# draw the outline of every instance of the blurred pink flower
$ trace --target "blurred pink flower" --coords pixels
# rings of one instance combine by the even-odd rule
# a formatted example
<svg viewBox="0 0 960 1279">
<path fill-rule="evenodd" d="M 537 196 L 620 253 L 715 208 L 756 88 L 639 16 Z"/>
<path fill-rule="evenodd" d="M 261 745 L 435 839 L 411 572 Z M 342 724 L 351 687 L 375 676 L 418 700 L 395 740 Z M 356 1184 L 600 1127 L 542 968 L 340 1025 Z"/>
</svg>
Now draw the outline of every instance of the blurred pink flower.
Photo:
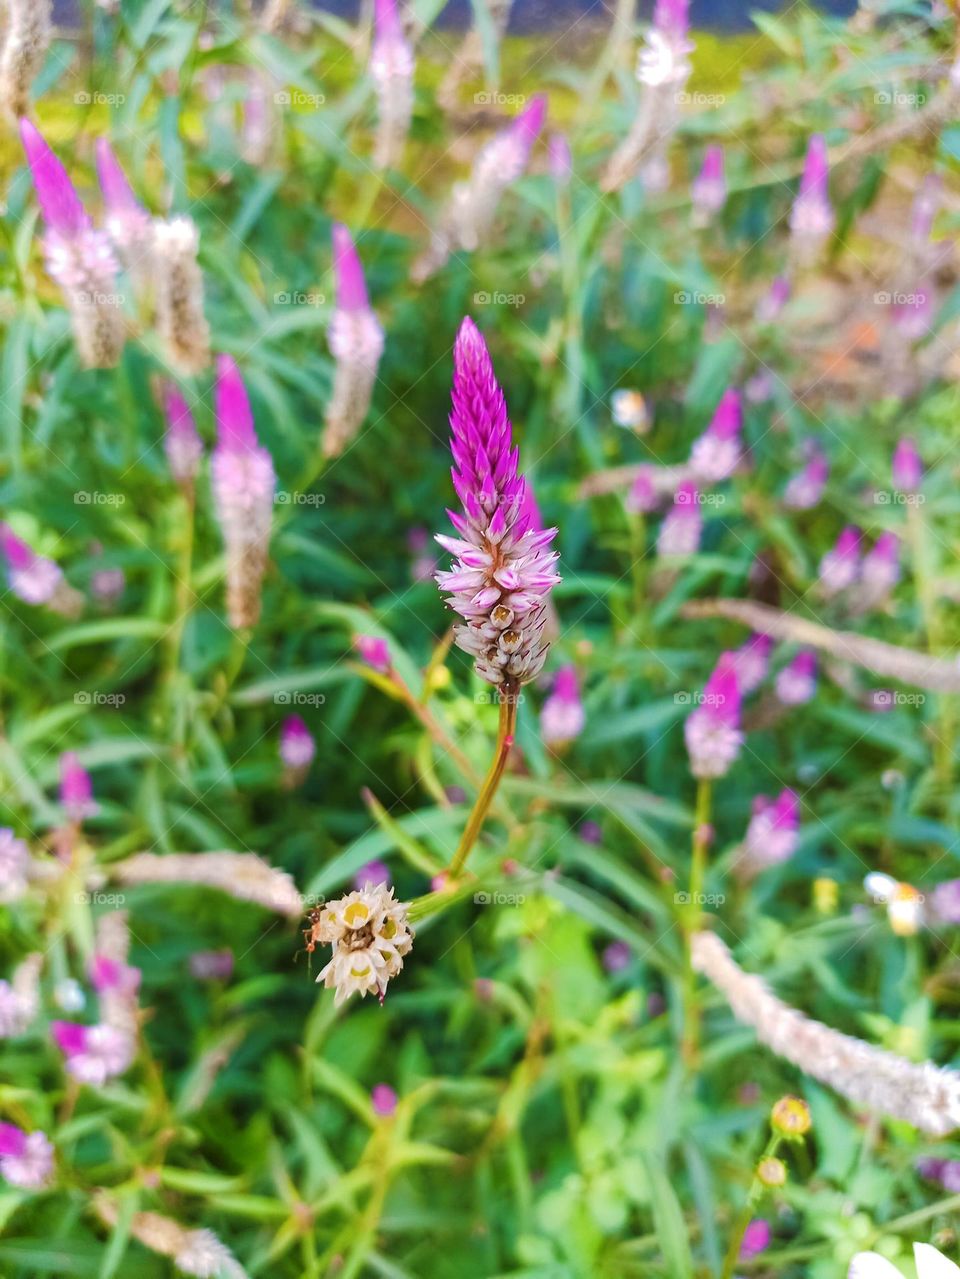
<svg viewBox="0 0 960 1279">
<path fill-rule="evenodd" d="M 795 706 L 806 703 L 815 696 L 817 684 L 817 659 L 813 650 L 800 650 L 790 663 L 778 673 L 775 683 L 776 695 L 783 704 Z"/>
<path fill-rule="evenodd" d="M 385 639 L 367 635 L 358 635 L 354 637 L 353 646 L 360 660 L 372 669 L 382 674 L 389 673 L 392 663 L 388 644 Z"/>
<path fill-rule="evenodd" d="M 558 186 L 565 186 L 569 184 L 572 175 L 573 165 L 569 143 L 565 134 L 558 131 L 552 133 L 548 141 L 548 162 L 551 175 Z"/>
<path fill-rule="evenodd" d="M 702 517 L 699 491 L 693 483 L 685 481 L 679 485 L 675 494 L 673 505 L 662 521 L 657 542 L 658 555 L 666 557 L 692 555 L 698 551 L 702 529 Z"/>
<path fill-rule="evenodd" d="M 762 324 L 770 324 L 775 321 L 789 299 L 791 291 L 791 285 L 788 277 L 782 275 L 774 278 L 767 292 L 757 305 L 756 312 L 756 320 Z"/>
<path fill-rule="evenodd" d="M 735 469 L 742 453 L 740 434 L 742 426 L 742 408 L 740 394 L 735 388 L 728 388 L 721 398 L 710 423 L 706 430 L 694 443 L 690 459 L 690 467 L 694 478 L 704 483 L 717 483 L 729 477 Z"/>
<path fill-rule="evenodd" d="M 742 1240 L 739 1255 L 742 1260 L 749 1259 L 758 1255 L 767 1249 L 770 1243 L 772 1233 L 768 1222 L 762 1219 L 754 1219 L 748 1224 Z"/>
<path fill-rule="evenodd" d="M 773 645 L 772 637 L 758 633 L 753 635 L 739 648 L 733 651 L 732 656 L 733 663 L 741 696 L 746 696 L 755 690 L 765 680 L 769 665 L 769 660 Z"/>
<path fill-rule="evenodd" d="M 203 454 L 203 445 L 196 428 L 193 416 L 184 398 L 171 382 L 165 386 L 163 400 L 167 427 L 164 438 L 164 447 L 172 476 L 177 483 L 187 489 L 192 488 Z"/>
<path fill-rule="evenodd" d="M 133 1061 L 134 1043 L 130 1036 L 116 1027 L 104 1024 L 90 1026 L 64 1021 L 54 1021 L 51 1025 L 53 1036 L 65 1058 L 67 1071 L 80 1082 L 100 1087 L 111 1078 L 123 1073 Z"/>
<path fill-rule="evenodd" d="M 104 223 L 106 231 L 128 269 L 146 271 L 151 263 L 153 239 L 153 223 L 149 214 L 137 199 L 122 168 L 106 138 L 101 136 L 96 142 L 95 152 L 98 178 L 106 209 Z"/>
<path fill-rule="evenodd" d="M 373 162 L 376 169 L 395 167 L 400 162 L 409 129 L 413 106 L 414 52 L 404 35 L 398 15 L 395 0 L 374 0 L 374 31 L 369 68 L 378 99 L 378 118 Z"/>
<path fill-rule="evenodd" d="M 41 1188 L 51 1181 L 53 1173 L 53 1146 L 44 1133 L 39 1131 L 28 1134 L 15 1125 L 0 1122 L 0 1174 L 8 1183 L 21 1189 L 32 1190 Z"/>
<path fill-rule="evenodd" d="M 859 604 L 862 609 L 875 608 L 884 604 L 899 580 L 900 572 L 900 541 L 893 531 L 885 531 L 863 558 L 860 577 Z"/>
<path fill-rule="evenodd" d="M 572 741 L 581 733 L 585 725 L 585 711 L 581 700 L 576 668 L 568 664 L 557 671 L 550 694 L 545 701 L 541 711 L 540 721 L 542 739 L 549 745 L 558 745 Z"/>
<path fill-rule="evenodd" d="M 765 796 L 757 796 L 753 806 L 753 815 L 747 829 L 736 867 L 740 875 L 753 875 L 766 868 L 789 860 L 797 847 L 799 824 L 799 806 L 797 794 L 787 787 L 773 801 Z"/>
<path fill-rule="evenodd" d="M 334 265 L 337 287 L 337 302 L 328 331 L 328 342 L 336 363 L 333 389 L 326 413 L 326 428 L 323 445 L 325 456 L 338 456 L 357 433 L 368 413 L 384 342 L 383 330 L 369 303 L 362 265 L 349 231 L 344 225 L 337 223 L 332 230 Z"/>
<path fill-rule="evenodd" d="M 80 763 L 76 752 L 69 751 L 61 754 L 59 762 L 60 778 L 60 802 L 69 820 L 77 824 L 98 811 L 98 806 L 93 798 L 92 782 L 90 776 Z"/>
<path fill-rule="evenodd" d="M 726 201 L 727 195 L 723 147 L 717 143 L 706 147 L 701 169 L 691 188 L 695 223 L 704 225 L 722 209 Z"/>
<path fill-rule="evenodd" d="M 716 779 L 725 776 L 737 758 L 744 738 L 740 728 L 740 692 L 737 681 L 733 653 L 724 651 L 706 683 L 697 705 L 685 721 L 684 733 L 692 774 L 699 779 Z"/>
<path fill-rule="evenodd" d="M 849 590 L 857 580 L 860 572 L 860 551 L 861 531 L 854 526 L 847 526 L 841 532 L 833 548 L 824 554 L 819 565 L 818 580 L 821 591 L 828 598 Z"/>
<path fill-rule="evenodd" d="M 794 201 L 790 216 L 790 229 L 802 257 L 809 260 L 817 253 L 825 240 L 832 233 L 835 223 L 835 218 L 829 198 L 828 179 L 828 156 L 824 135 L 816 134 L 810 137 L 798 193 Z"/>
<path fill-rule="evenodd" d="M 375 1114 L 381 1117 L 390 1117 L 395 1113 L 398 1101 L 397 1095 L 394 1089 L 384 1082 L 375 1086 L 371 1093 L 371 1101 Z"/>
<path fill-rule="evenodd" d="M 923 477 L 923 465 L 914 440 L 909 437 L 902 437 L 895 447 L 892 462 L 892 480 L 895 489 L 907 493 L 915 493 L 919 490 Z"/>
<path fill-rule="evenodd" d="M 297 773 L 305 771 L 313 760 L 316 750 L 315 741 L 302 717 L 296 714 L 288 716 L 284 721 L 281 730 L 279 751 L 282 761 L 287 768 Z"/>
<path fill-rule="evenodd" d="M 359 890 L 365 888 L 368 884 L 374 886 L 381 883 L 389 886 L 391 882 L 391 873 L 387 864 L 379 860 L 372 860 L 358 870 L 353 879 L 354 887 Z"/>
<path fill-rule="evenodd" d="M 4 523 L 0 525 L 0 548 L 7 563 L 9 587 L 13 593 L 26 602 L 34 605 L 49 604 L 54 602 L 63 584 L 62 570 L 51 560 L 35 553 L 24 541 L 17 537 L 8 524 Z"/>
<path fill-rule="evenodd" d="M 825 455 L 817 450 L 800 472 L 790 479 L 784 493 L 784 504 L 794 509 L 809 509 L 817 505 L 821 498 L 829 476 L 829 464 Z"/>
</svg>

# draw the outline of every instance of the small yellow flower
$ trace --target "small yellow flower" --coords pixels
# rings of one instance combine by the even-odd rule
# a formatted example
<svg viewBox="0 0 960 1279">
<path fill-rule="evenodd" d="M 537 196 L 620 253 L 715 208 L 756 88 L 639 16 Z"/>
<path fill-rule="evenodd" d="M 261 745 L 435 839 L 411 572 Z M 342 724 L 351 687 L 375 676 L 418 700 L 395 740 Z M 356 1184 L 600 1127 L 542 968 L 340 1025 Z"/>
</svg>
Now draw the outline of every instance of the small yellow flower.
<svg viewBox="0 0 960 1279">
<path fill-rule="evenodd" d="M 839 885 L 834 879 L 827 877 L 818 877 L 813 882 L 813 904 L 818 913 L 825 915 L 830 915 L 836 912 L 839 898 Z"/>
<path fill-rule="evenodd" d="M 761 1160 L 757 1167 L 756 1174 L 758 1180 L 765 1186 L 769 1188 L 775 1188 L 783 1186 L 787 1179 L 787 1168 L 783 1161 L 775 1157 L 770 1156 Z"/>
<path fill-rule="evenodd" d="M 775 1131 L 788 1138 L 798 1138 L 809 1132 L 812 1122 L 809 1107 L 802 1099 L 789 1095 L 780 1099 L 774 1104 L 771 1114 L 771 1124 Z"/>
</svg>

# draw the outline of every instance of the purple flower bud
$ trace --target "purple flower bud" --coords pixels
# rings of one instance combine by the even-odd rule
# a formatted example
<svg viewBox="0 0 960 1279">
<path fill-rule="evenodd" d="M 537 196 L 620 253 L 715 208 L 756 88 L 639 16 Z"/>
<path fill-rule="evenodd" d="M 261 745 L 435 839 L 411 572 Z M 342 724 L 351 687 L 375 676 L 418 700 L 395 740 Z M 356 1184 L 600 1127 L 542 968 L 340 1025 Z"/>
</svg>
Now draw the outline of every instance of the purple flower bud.
<svg viewBox="0 0 960 1279">
<path fill-rule="evenodd" d="M 748 1224 L 741 1243 L 739 1255 L 741 1260 L 746 1260 L 756 1256 L 766 1250 L 770 1243 L 772 1231 L 767 1221 L 760 1219 L 754 1219 Z"/>
<path fill-rule="evenodd" d="M 739 390 L 728 388 L 723 394 L 708 428 L 694 444 L 691 454 L 690 465 L 695 477 L 705 483 L 715 483 L 730 477 L 743 453 L 739 435 L 742 425 L 742 408 Z"/>
<path fill-rule="evenodd" d="M 375 1114 L 381 1117 L 390 1117 L 395 1113 L 398 1101 L 397 1095 L 394 1089 L 384 1082 L 375 1086 L 371 1093 L 371 1101 Z"/>
<path fill-rule="evenodd" d="M 347 311 L 366 309 L 369 304 L 363 269 L 351 235 L 346 226 L 336 223 L 332 229 L 334 264 L 337 288 L 337 305 L 339 309 Z"/>
<path fill-rule="evenodd" d="M 548 162 L 551 175 L 558 186 L 566 186 L 570 181 L 573 169 L 572 155 L 566 135 L 560 132 L 553 132 L 550 136 L 548 143 Z"/>
<path fill-rule="evenodd" d="M 602 842 L 603 838 L 602 829 L 599 824 L 591 820 L 584 820 L 580 825 L 577 832 L 580 838 L 586 843 L 599 846 Z"/>
<path fill-rule="evenodd" d="M 793 854 L 798 844 L 799 804 L 797 794 L 792 789 L 784 789 L 776 799 L 771 801 L 764 796 L 758 796 L 754 804 L 754 813 L 748 826 L 737 867 L 741 874 L 752 875 L 768 867 L 786 862 Z"/>
<path fill-rule="evenodd" d="M 64 167 L 35 126 L 25 118 L 20 120 L 20 133 L 37 196 L 47 229 L 69 239 L 78 237 L 91 228 L 90 219 Z"/>
<path fill-rule="evenodd" d="M 123 1073 L 131 1063 L 135 1046 L 132 1037 L 119 1028 L 103 1023 L 91 1026 L 56 1020 L 51 1025 L 52 1034 L 66 1061 L 66 1068 L 78 1081 L 100 1087 L 111 1078 Z"/>
<path fill-rule="evenodd" d="M 525 167 L 531 151 L 542 129 L 546 116 L 548 99 L 545 93 L 535 95 L 508 127 L 510 135 L 517 143 L 518 155 L 523 154 L 523 162 L 521 168 Z"/>
<path fill-rule="evenodd" d="M 960 1193 L 960 1160 L 939 1159 L 927 1157 L 917 1161 L 916 1166 L 918 1174 L 927 1179 L 939 1183 L 942 1188 L 950 1194 Z"/>
<path fill-rule="evenodd" d="M 356 635 L 353 641 L 353 645 L 361 661 L 374 670 L 385 675 L 390 671 L 392 663 L 388 644 L 385 639 L 366 635 Z"/>
<path fill-rule="evenodd" d="M 815 134 L 810 138 L 798 194 L 794 202 L 790 217 L 790 225 L 793 236 L 798 242 L 804 255 L 810 257 L 817 251 L 825 238 L 832 232 L 835 222 L 835 217 L 829 200 L 827 147 L 823 135 Z"/>
<path fill-rule="evenodd" d="M 89 969 L 90 981 L 98 995 L 102 996 L 111 993 L 133 996 L 139 989 L 141 978 L 140 970 L 103 953 L 97 952 L 92 957 Z"/>
<path fill-rule="evenodd" d="M 626 508 L 630 513 L 648 513 L 654 511 L 659 504 L 660 497 L 653 480 L 654 467 L 645 465 L 636 475 L 625 502 Z"/>
<path fill-rule="evenodd" d="M 824 454 L 817 452 L 798 473 L 791 478 L 786 487 L 784 494 L 784 504 L 794 509 L 810 509 L 819 504 L 829 476 L 829 464 Z"/>
<path fill-rule="evenodd" d="M 817 679 L 817 655 L 811 650 L 800 650 L 788 665 L 779 672 L 775 682 L 776 695 L 783 704 L 792 706 L 804 704 L 812 699 L 816 693 Z"/>
<path fill-rule="evenodd" d="M 92 782 L 90 776 L 81 765 L 75 752 L 69 751 L 60 755 L 60 801 L 70 821 L 78 823 L 97 812 L 99 808 L 93 799 Z"/>
<path fill-rule="evenodd" d="M 63 575 L 59 567 L 52 560 L 36 554 L 25 542 L 18 538 L 9 525 L 2 523 L 0 527 L 0 549 L 7 563 L 9 586 L 12 592 L 25 602 L 36 605 L 52 603 L 62 585 Z"/>
<path fill-rule="evenodd" d="M 860 570 L 860 548 L 861 532 L 854 526 L 847 526 L 841 532 L 833 548 L 824 554 L 819 564 L 819 585 L 824 595 L 830 597 L 848 590 L 858 578 Z"/>
<path fill-rule="evenodd" d="M 327 456 L 338 456 L 355 435 L 368 413 L 384 342 L 383 330 L 369 303 L 362 265 L 349 232 L 345 226 L 335 223 L 332 233 L 337 294 L 337 304 L 328 331 L 328 343 L 336 361 L 334 388 L 327 410 L 324 451 Z"/>
<path fill-rule="evenodd" d="M 111 239 L 128 265 L 133 265 L 136 259 L 152 241 L 152 219 L 137 199 L 107 139 L 102 137 L 96 140 L 96 164 L 99 182 L 106 208 L 105 227 Z"/>
<path fill-rule="evenodd" d="M 773 280 L 767 293 L 757 306 L 756 317 L 759 323 L 770 324 L 777 318 L 789 299 L 791 291 L 790 278 L 780 275 Z"/>
<path fill-rule="evenodd" d="M 167 384 L 164 395 L 164 406 L 167 428 L 164 439 L 164 446 L 171 473 L 178 484 L 185 487 L 193 486 L 203 453 L 203 445 L 196 428 L 193 416 L 185 400 L 172 384 Z"/>
<path fill-rule="evenodd" d="M 703 779 L 724 777 L 738 756 L 743 740 L 739 727 L 740 719 L 740 692 L 737 681 L 733 653 L 724 652 L 706 683 L 698 704 L 685 721 L 684 734 L 692 771 L 695 777 Z"/>
<path fill-rule="evenodd" d="M 940 883 L 935 887 L 930 895 L 931 914 L 941 923 L 953 925 L 960 924 L 960 879 L 951 879 Z"/>
<path fill-rule="evenodd" d="M 455 343 L 451 423 L 452 479 L 464 513 L 448 512 L 459 538 L 438 535 L 436 541 L 457 558 L 452 570 L 436 574 L 440 589 L 449 593 L 447 603 L 467 621 L 455 627 L 456 644 L 474 658 L 476 671 L 491 684 L 526 683 L 541 671 L 550 642 L 544 637 L 549 592 L 560 579 L 554 570 L 558 555 L 548 549 L 558 530 L 532 528 L 526 480 L 518 472 L 518 449 L 514 446 L 504 398 L 483 339 L 472 320 L 464 319 Z"/>
<path fill-rule="evenodd" d="M 863 609 L 877 607 L 884 603 L 899 580 L 900 572 L 900 542 L 896 534 L 889 530 L 880 535 L 875 544 L 864 557 L 861 568 L 860 592 L 861 596 L 860 604 Z"/>
<path fill-rule="evenodd" d="M 290 715 L 283 722 L 280 739 L 280 757 L 286 767 L 297 772 L 307 769 L 315 756 L 316 747 L 314 739 L 302 717 L 298 715 Z"/>
<path fill-rule="evenodd" d="M 921 486 L 923 475 L 923 465 L 915 443 L 911 437 L 903 437 L 895 447 L 892 463 L 893 488 L 906 493 L 916 493 Z"/>
<path fill-rule="evenodd" d="M 573 665 L 567 665 L 557 672 L 550 695 L 546 700 L 541 711 L 541 734 L 545 743 L 549 745 L 559 745 L 574 740 L 582 731 L 585 724 L 585 711 L 581 700 L 576 669 Z"/>
<path fill-rule="evenodd" d="M 685 481 L 677 487 L 672 508 L 663 519 L 657 542 L 658 555 L 667 557 L 692 555 L 698 551 L 702 529 L 702 517 L 699 491 L 693 483 Z"/>
<path fill-rule="evenodd" d="M 632 958 L 632 952 L 628 943 L 621 941 L 616 941 L 609 944 L 602 953 L 602 963 L 607 972 L 614 974 L 622 971 L 629 966 Z"/>
<path fill-rule="evenodd" d="M 742 696 L 750 694 L 762 683 L 766 676 L 773 644 L 771 637 L 763 634 L 754 634 L 739 648 L 732 653 L 732 659 L 739 689 Z"/>
<path fill-rule="evenodd" d="M 230 356 L 222 355 L 217 359 L 216 410 L 218 441 L 211 459 L 211 479 L 217 514 L 227 551 L 227 611 L 231 626 L 241 630 L 254 625 L 259 620 L 261 583 L 265 571 L 273 508 L 275 477 L 270 455 L 258 443 L 251 409 L 239 370 Z"/>
<path fill-rule="evenodd" d="M 687 36 L 689 29 L 689 17 L 688 12 L 689 0 L 657 0 L 653 17 L 653 25 L 657 30 L 675 40 L 682 40 Z"/>
<path fill-rule="evenodd" d="M 694 208 L 695 220 L 706 222 L 723 208 L 727 194 L 723 147 L 718 144 L 707 146 L 700 172 L 692 185 L 691 192 Z"/>
<path fill-rule="evenodd" d="M 392 881 L 391 873 L 389 867 L 384 861 L 374 860 L 367 863 L 358 870 L 353 879 L 355 889 L 361 890 L 367 886 L 375 886 L 379 884 L 389 886 Z"/>
</svg>

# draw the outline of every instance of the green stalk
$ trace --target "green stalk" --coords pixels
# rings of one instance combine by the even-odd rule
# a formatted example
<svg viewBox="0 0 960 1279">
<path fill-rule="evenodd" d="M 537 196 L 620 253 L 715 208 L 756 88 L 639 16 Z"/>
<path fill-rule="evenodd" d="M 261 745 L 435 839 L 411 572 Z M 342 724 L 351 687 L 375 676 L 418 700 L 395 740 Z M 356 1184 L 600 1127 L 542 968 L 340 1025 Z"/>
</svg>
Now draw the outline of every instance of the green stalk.
<svg viewBox="0 0 960 1279">
<path fill-rule="evenodd" d="M 753 1217 L 756 1206 L 766 1188 L 759 1178 L 755 1170 L 746 1201 L 731 1238 L 722 1268 L 721 1279 L 731 1279 L 740 1258 L 740 1252 L 746 1232 Z M 781 1134 L 773 1133 L 766 1148 L 756 1166 L 758 1168 L 764 1160 L 775 1156 L 782 1140 Z"/>
<path fill-rule="evenodd" d="M 712 792 L 710 779 L 698 779 L 692 842 L 692 852 L 688 899 L 685 905 L 683 926 L 686 944 L 686 957 L 684 978 L 683 1057 L 689 1064 L 695 1060 L 699 1050 L 700 1012 L 696 997 L 696 976 L 692 962 L 692 937 L 700 928 L 701 911 L 700 907 L 706 872 Z"/>
<path fill-rule="evenodd" d="M 448 870 L 449 879 L 454 880 L 458 877 L 480 832 L 501 780 L 514 741 L 518 704 L 519 685 L 514 680 L 508 680 L 499 688 L 500 708 L 499 727 L 495 755 Z"/>
</svg>

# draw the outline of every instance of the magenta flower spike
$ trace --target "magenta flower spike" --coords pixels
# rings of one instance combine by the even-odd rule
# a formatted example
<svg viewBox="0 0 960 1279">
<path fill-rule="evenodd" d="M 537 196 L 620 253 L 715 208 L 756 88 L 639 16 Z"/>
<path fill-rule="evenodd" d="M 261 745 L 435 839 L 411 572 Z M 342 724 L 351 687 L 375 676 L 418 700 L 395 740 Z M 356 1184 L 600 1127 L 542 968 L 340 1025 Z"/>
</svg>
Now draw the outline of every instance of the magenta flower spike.
<svg viewBox="0 0 960 1279">
<path fill-rule="evenodd" d="M 679 41 L 685 40 L 689 32 L 689 0 L 657 0 L 653 18 L 653 26 L 659 31 L 672 39 Z"/>
<path fill-rule="evenodd" d="M 727 197 L 727 190 L 723 147 L 718 144 L 712 144 L 706 148 L 701 169 L 691 188 L 695 222 L 700 225 L 704 225 L 723 208 Z"/>
<path fill-rule="evenodd" d="M 302 717 L 298 715 L 290 715 L 284 720 L 281 730 L 279 751 L 282 762 L 291 775 L 299 781 L 304 776 L 316 753 L 316 745 L 315 740 Z"/>
<path fill-rule="evenodd" d="M 708 428 L 694 444 L 691 454 L 690 465 L 694 477 L 704 483 L 716 483 L 728 478 L 732 475 L 741 457 L 742 451 L 740 436 L 742 425 L 742 408 L 740 392 L 734 388 L 728 388 L 723 394 Z"/>
<path fill-rule="evenodd" d="M 53 1021 L 51 1025 L 52 1034 L 65 1059 L 67 1071 L 80 1082 L 99 1087 L 128 1068 L 134 1056 L 134 1043 L 131 1036 L 119 1028 L 105 1023 L 90 1026 L 64 1021 Z"/>
<path fill-rule="evenodd" d="M 20 133 L 45 226 L 43 242 L 47 270 L 61 289 L 70 311 L 74 334 L 81 360 L 86 367 L 110 367 L 118 363 L 124 340 L 124 324 L 121 310 L 122 298 L 117 288 L 118 265 L 106 233 L 95 229 L 63 165 L 31 122 L 21 118 Z"/>
<path fill-rule="evenodd" d="M 211 480 L 217 515 L 226 546 L 227 612 L 231 627 L 241 630 L 255 625 L 260 615 L 262 578 L 265 572 L 275 488 L 275 474 L 269 454 L 258 442 L 251 409 L 241 375 L 232 357 L 222 355 L 217 358 L 216 411 L 218 442 L 211 459 Z"/>
<path fill-rule="evenodd" d="M 106 209 L 105 228 L 128 268 L 140 265 L 140 258 L 149 259 L 153 236 L 152 219 L 137 199 L 127 178 L 107 139 L 101 136 L 96 142 L 96 163 L 98 178 Z"/>
<path fill-rule="evenodd" d="M 625 504 L 628 511 L 635 514 L 644 514 L 656 510 L 660 502 L 660 495 L 657 489 L 653 478 L 654 468 L 650 466 L 645 466 L 637 472 L 626 499 Z"/>
<path fill-rule="evenodd" d="M 341 224 L 334 224 L 332 234 L 337 301 L 328 332 L 328 342 L 336 363 L 333 392 L 326 414 L 326 429 L 323 445 L 325 456 L 338 456 L 354 437 L 368 414 L 377 372 L 384 345 L 384 332 L 369 303 L 362 265 L 348 229 Z"/>
<path fill-rule="evenodd" d="M 409 129 L 413 106 L 414 52 L 404 35 L 394 0 L 375 0 L 374 17 L 374 36 L 371 49 L 370 72 L 378 97 L 378 122 L 374 153 L 374 165 L 381 169 L 395 166 L 400 162 Z"/>
<path fill-rule="evenodd" d="M 381 884 L 390 885 L 392 878 L 389 867 L 384 861 L 374 860 L 365 864 L 356 874 L 353 880 L 354 888 L 360 890 Z"/>
<path fill-rule="evenodd" d="M 847 526 L 841 532 L 833 548 L 824 554 L 819 565 L 819 586 L 825 596 L 832 597 L 849 589 L 856 581 L 860 572 L 860 551 L 861 531 L 854 526 Z"/>
<path fill-rule="evenodd" d="M 756 311 L 757 322 L 764 324 L 769 324 L 775 321 L 791 296 L 791 284 L 788 277 L 782 275 L 774 278 L 767 293 L 759 302 Z"/>
<path fill-rule="evenodd" d="M 799 801 L 795 792 L 787 787 L 773 801 L 765 796 L 758 796 L 753 805 L 753 812 L 736 865 L 736 870 L 741 877 L 750 877 L 771 866 L 786 862 L 795 852 L 799 838 Z"/>
<path fill-rule="evenodd" d="M 748 1225 L 744 1233 L 738 1257 L 742 1260 L 747 1260 L 757 1256 L 766 1250 L 770 1243 L 772 1234 L 769 1223 L 762 1219 L 753 1219 Z"/>
<path fill-rule="evenodd" d="M 164 446 L 171 473 L 175 481 L 186 490 L 191 490 L 203 455 L 203 445 L 196 428 L 193 416 L 185 400 L 173 383 L 166 385 L 163 398 L 167 427 L 164 439 Z"/>
<path fill-rule="evenodd" d="M 665 557 L 690 556 L 699 549 L 702 527 L 701 500 L 699 490 L 692 482 L 684 481 L 678 486 L 672 507 L 663 519 L 657 541 L 658 555 Z"/>
<path fill-rule="evenodd" d="M 10 590 L 25 602 L 35 605 L 47 604 L 52 606 L 64 585 L 62 571 L 55 562 L 34 552 L 22 539 L 18 538 L 9 525 L 2 523 L 0 527 L 0 550 L 6 560 Z"/>
<path fill-rule="evenodd" d="M 551 175 L 558 186 L 563 187 L 567 186 L 571 180 L 573 169 L 573 163 L 571 151 L 566 135 L 558 130 L 550 134 L 548 142 L 548 162 Z"/>
<path fill-rule="evenodd" d="M 829 464 L 825 455 L 818 451 L 800 471 L 789 480 L 784 492 L 784 504 L 794 509 L 810 509 L 817 505 L 821 499 L 829 476 Z"/>
<path fill-rule="evenodd" d="M 53 1146 L 44 1133 L 39 1131 L 28 1134 L 14 1124 L 3 1122 L 0 1126 L 0 1174 L 10 1185 L 27 1190 L 39 1189 L 48 1184 L 53 1177 Z"/>
<path fill-rule="evenodd" d="M 367 635 L 358 635 L 354 637 L 353 645 L 356 652 L 361 661 L 372 669 L 382 674 L 389 673 L 392 663 L 389 646 L 385 639 Z"/>
<path fill-rule="evenodd" d="M 571 664 L 558 669 L 550 694 L 544 703 L 540 716 L 541 732 L 544 743 L 553 746 L 561 746 L 574 740 L 582 732 L 586 722 L 585 710 L 581 698 L 576 668 Z"/>
<path fill-rule="evenodd" d="M 60 755 L 60 802 L 69 820 L 78 824 L 98 811 L 98 806 L 93 798 L 92 780 L 86 770 L 81 765 L 75 752 L 69 751 Z"/>
<path fill-rule="evenodd" d="M 630 965 L 633 955 L 630 945 L 623 941 L 613 941 L 603 950 L 601 958 L 605 970 L 611 974 L 615 974 L 624 970 Z"/>
<path fill-rule="evenodd" d="M 699 779 L 715 779 L 725 776 L 738 756 L 743 740 L 743 735 L 739 728 L 741 697 L 736 675 L 734 655 L 726 651 L 721 656 L 705 685 L 696 707 L 685 720 L 684 733 L 692 774 Z"/>
<path fill-rule="evenodd" d="M 931 236 L 935 217 L 941 205 L 943 197 L 943 181 L 938 175 L 930 173 L 925 176 L 919 187 L 911 209 L 910 234 L 914 245 L 919 248 L 926 245 Z"/>
<path fill-rule="evenodd" d="M 733 652 L 732 656 L 739 689 L 742 696 L 747 696 L 758 688 L 766 677 L 773 645 L 773 641 L 770 636 L 758 633 L 753 635 L 739 648 Z"/>
<path fill-rule="evenodd" d="M 860 577 L 860 609 L 879 608 L 886 603 L 900 576 L 900 540 L 893 531 L 885 531 L 863 558 Z"/>
<path fill-rule="evenodd" d="M 894 489 L 911 495 L 919 490 L 923 476 L 923 465 L 915 443 L 911 437 L 903 437 L 896 445 L 892 461 L 892 476 Z"/>
<path fill-rule="evenodd" d="M 834 227 L 835 217 L 830 203 L 828 185 L 828 157 L 826 143 L 823 135 L 815 134 L 809 140 L 800 186 L 790 214 L 791 231 L 803 257 L 809 259 L 813 257 Z"/>
<path fill-rule="evenodd" d="M 532 149 L 543 127 L 546 118 L 548 99 L 545 93 L 535 95 L 520 113 L 507 127 L 508 134 L 516 141 L 518 158 L 522 153 L 522 163 L 521 170 L 526 167 Z"/>
<path fill-rule="evenodd" d="M 550 643 L 544 636 L 549 592 L 560 579 L 555 570 L 558 554 L 548 549 L 558 530 L 531 528 L 526 481 L 518 472 L 518 457 L 502 391 L 496 379 L 486 344 L 471 318 L 464 319 L 454 345 L 454 371 L 450 420 L 454 486 L 464 514 L 448 512 L 459 538 L 437 535 L 437 542 L 457 558 L 453 570 L 437 573 L 437 583 L 448 595 L 447 604 L 466 621 L 455 627 L 456 644 L 475 659 L 475 670 L 487 681 L 498 686 L 522 684 L 536 677 L 543 666 Z"/>
<path fill-rule="evenodd" d="M 785 705 L 794 706 L 807 703 L 815 696 L 817 684 L 817 655 L 811 650 L 800 650 L 790 663 L 778 673 L 775 683 L 776 696 Z"/>
</svg>

